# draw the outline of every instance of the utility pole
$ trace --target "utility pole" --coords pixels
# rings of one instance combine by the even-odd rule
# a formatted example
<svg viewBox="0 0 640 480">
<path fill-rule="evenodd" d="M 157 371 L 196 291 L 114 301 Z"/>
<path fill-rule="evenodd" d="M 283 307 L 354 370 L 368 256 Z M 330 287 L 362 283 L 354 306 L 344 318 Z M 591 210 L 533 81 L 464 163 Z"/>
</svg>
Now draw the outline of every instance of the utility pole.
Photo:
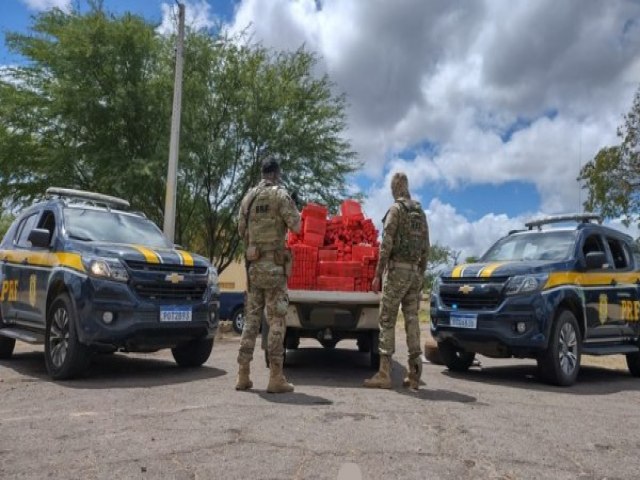
<svg viewBox="0 0 640 480">
<path fill-rule="evenodd" d="M 185 22 L 185 5 L 178 2 L 178 33 L 177 38 L 173 106 L 171 123 L 170 144 L 166 191 L 164 218 L 164 233 L 173 244 L 175 235 L 176 198 L 177 184 L 177 168 L 179 149 L 181 110 L 182 87 L 183 67 L 183 54 Z"/>
</svg>

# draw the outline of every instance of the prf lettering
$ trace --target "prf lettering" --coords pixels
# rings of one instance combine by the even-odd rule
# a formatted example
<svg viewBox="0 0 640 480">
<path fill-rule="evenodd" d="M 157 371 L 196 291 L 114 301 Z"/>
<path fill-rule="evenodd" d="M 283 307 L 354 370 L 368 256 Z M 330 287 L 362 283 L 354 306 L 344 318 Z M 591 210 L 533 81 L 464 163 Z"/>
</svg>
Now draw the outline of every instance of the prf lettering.
<svg viewBox="0 0 640 480">
<path fill-rule="evenodd" d="M 0 302 L 2 301 L 13 302 L 17 301 L 18 291 L 18 280 L 4 280 L 2 284 L 0 291 Z"/>
<path fill-rule="evenodd" d="M 621 307 L 622 319 L 623 321 L 636 322 L 640 321 L 640 301 L 621 300 Z"/>
</svg>

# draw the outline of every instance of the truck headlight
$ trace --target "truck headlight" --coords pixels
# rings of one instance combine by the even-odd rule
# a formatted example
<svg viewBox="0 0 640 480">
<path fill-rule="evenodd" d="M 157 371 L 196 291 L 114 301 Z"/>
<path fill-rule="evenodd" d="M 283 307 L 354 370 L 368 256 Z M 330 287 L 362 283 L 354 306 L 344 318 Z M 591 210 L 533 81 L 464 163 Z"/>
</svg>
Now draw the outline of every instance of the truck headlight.
<svg viewBox="0 0 640 480">
<path fill-rule="evenodd" d="M 531 293 L 541 290 L 548 280 L 548 273 L 542 274 L 520 275 L 511 277 L 507 283 L 505 289 L 505 295 L 513 295 Z"/>
<path fill-rule="evenodd" d="M 86 267 L 88 271 L 92 276 L 100 278 L 105 278 L 126 283 L 129 279 L 128 272 L 119 259 L 97 258 L 93 258 L 91 259 L 83 259 Z"/>
</svg>

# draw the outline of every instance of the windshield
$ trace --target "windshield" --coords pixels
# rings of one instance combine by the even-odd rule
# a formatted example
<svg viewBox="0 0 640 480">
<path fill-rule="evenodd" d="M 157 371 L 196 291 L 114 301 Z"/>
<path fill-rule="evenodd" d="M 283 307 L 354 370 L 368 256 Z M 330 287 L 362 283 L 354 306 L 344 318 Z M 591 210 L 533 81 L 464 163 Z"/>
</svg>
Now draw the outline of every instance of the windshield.
<svg viewBox="0 0 640 480">
<path fill-rule="evenodd" d="M 500 240 L 489 249 L 482 258 L 483 262 L 494 261 L 529 261 L 533 260 L 550 261 L 559 261 L 568 259 L 572 256 L 574 248 L 576 231 L 563 231 L 551 232 L 547 231 L 545 232 L 535 232 L 512 235 L 504 238 Z"/>
<path fill-rule="evenodd" d="M 154 223 L 145 218 L 121 212 L 74 208 L 64 208 L 65 230 L 70 238 L 83 241 L 91 241 L 127 244 L 139 244 L 151 247 L 172 247 Z"/>
</svg>

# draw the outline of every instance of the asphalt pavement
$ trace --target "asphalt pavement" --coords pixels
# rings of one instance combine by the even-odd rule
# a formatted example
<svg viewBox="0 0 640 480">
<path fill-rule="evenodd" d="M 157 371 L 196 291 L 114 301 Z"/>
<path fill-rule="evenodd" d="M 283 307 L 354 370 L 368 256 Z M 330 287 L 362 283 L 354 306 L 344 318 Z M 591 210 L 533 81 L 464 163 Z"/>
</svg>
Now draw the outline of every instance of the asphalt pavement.
<svg viewBox="0 0 640 480">
<path fill-rule="evenodd" d="M 265 394 L 268 374 L 261 350 L 257 349 L 252 371 L 255 388 L 247 392 L 234 391 L 238 337 L 231 333 L 217 339 L 212 356 L 203 368 L 188 370 L 177 368 L 168 351 L 145 355 L 112 354 L 97 357 L 85 379 L 55 383 L 47 377 L 41 348 L 21 344 L 13 359 L 0 361 L 0 479 L 29 479 L 54 478 L 75 479 L 356 479 L 595 479 L 638 478 L 640 474 L 640 380 L 621 370 L 585 367 L 573 388 L 557 388 L 538 383 L 534 361 L 481 359 L 482 365 L 463 375 L 450 374 L 444 367 L 425 363 L 422 389 L 415 394 L 401 387 L 406 349 L 402 330 L 397 333 L 398 352 L 393 367 L 394 390 L 368 390 L 361 387 L 362 381 L 373 373 L 368 366 L 368 355 L 357 352 L 355 342 L 341 342 L 335 350 L 323 350 L 316 341 L 303 340 L 299 351 L 288 351 L 286 373 L 297 389 L 293 394 Z"/>
</svg>

